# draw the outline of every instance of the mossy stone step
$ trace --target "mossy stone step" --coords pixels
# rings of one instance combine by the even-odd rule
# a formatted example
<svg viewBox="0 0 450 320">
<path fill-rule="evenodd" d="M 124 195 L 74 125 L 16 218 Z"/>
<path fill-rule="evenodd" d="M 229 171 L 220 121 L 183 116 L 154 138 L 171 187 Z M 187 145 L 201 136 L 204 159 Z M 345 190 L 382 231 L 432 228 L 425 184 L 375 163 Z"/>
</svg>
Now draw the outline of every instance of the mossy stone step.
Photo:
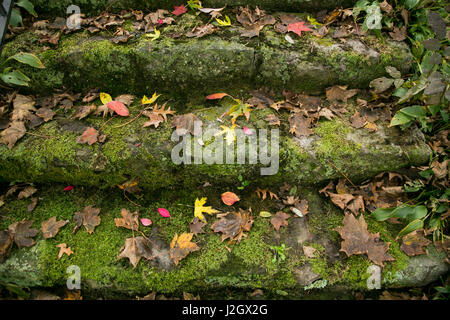
<svg viewBox="0 0 450 320">
<path fill-rule="evenodd" d="M 280 114 L 282 125 L 279 131 L 279 152 L 271 153 L 268 147 L 267 161 L 258 154 L 255 164 L 249 164 L 248 154 L 244 163 L 239 164 L 236 158 L 227 164 L 225 154 L 215 164 L 208 164 L 206 157 L 196 156 L 195 150 L 199 150 L 202 154 L 211 149 L 212 138 L 189 138 L 191 163 L 175 164 L 171 154 L 180 155 L 182 139 L 172 139 L 171 118 L 156 129 L 142 127 L 148 118 L 142 116 L 134 121 L 129 121 L 140 114 L 142 107 L 138 101 L 130 107 L 130 116 L 126 118 L 116 117 L 104 125 L 105 119 L 92 115 L 82 121 L 68 119 L 61 110 L 54 120 L 43 124 L 18 141 L 12 149 L 0 144 L 0 182 L 22 181 L 41 183 L 59 182 L 68 184 L 94 186 L 100 188 L 112 187 L 132 179 L 138 179 L 140 186 L 150 190 L 162 188 L 193 188 L 208 182 L 214 185 L 239 185 L 244 181 L 261 186 L 281 182 L 286 182 L 302 185 L 321 184 L 331 179 L 345 175 L 355 182 L 369 178 L 382 171 L 394 171 L 407 166 L 424 164 L 428 161 L 431 151 L 419 130 L 415 128 L 403 132 L 395 127 L 389 128 L 382 122 L 378 123 L 378 132 L 371 132 L 366 129 L 354 129 L 346 119 L 321 120 L 313 130 L 313 135 L 297 137 L 288 132 L 287 112 Z M 221 130 L 220 125 L 231 127 L 230 120 L 226 119 L 222 123 L 216 120 L 229 109 L 232 104 L 225 99 L 219 106 L 204 108 L 200 105 L 195 113 L 203 123 L 203 134 L 209 129 Z M 267 129 L 270 143 L 275 136 L 269 131 L 279 127 L 270 127 L 264 119 L 274 112 L 269 108 L 252 110 L 249 123 L 238 118 L 237 125 L 253 129 L 261 151 L 266 144 L 262 138 L 259 129 Z M 97 143 L 90 145 L 77 143 L 77 139 L 88 126 L 98 129 L 108 137 L 103 144 Z M 229 146 L 244 146 L 249 151 L 248 141 L 240 140 Z M 350 117 L 352 105 L 349 100 L 348 107 Z M 263 174 L 262 169 L 273 170 Z"/>
<path fill-rule="evenodd" d="M 98 12 L 107 9 L 113 11 L 119 11 L 125 9 L 144 10 L 167 9 L 171 9 L 182 4 L 182 0 L 117 0 L 113 1 L 95 0 L 32 0 L 38 13 L 43 13 L 55 16 L 58 15 L 65 15 L 70 5 L 76 5 L 80 7 L 82 13 Z M 257 6 L 261 9 L 288 11 L 300 11 L 305 10 L 309 11 L 332 10 L 338 7 L 346 8 L 353 6 L 356 0 L 285 0 L 281 1 L 277 0 L 202 0 L 203 7 L 217 8 L 225 6 Z"/>
<path fill-rule="evenodd" d="M 410 51 L 405 43 L 385 39 L 383 43 L 371 35 L 363 39 L 349 38 L 342 42 L 329 36 L 321 39 L 306 33 L 292 44 L 285 40 L 284 36 L 267 27 L 261 33 L 260 38 L 247 39 L 240 36 L 239 28 L 234 27 L 223 29 L 209 36 L 198 39 L 189 38 L 173 39 L 168 35 L 179 30 L 191 30 L 193 26 L 201 24 L 194 15 L 185 14 L 177 24 L 163 29 L 160 39 L 150 44 L 144 34 L 138 34 L 125 44 L 114 44 L 108 34 L 90 35 L 86 30 L 62 38 L 57 49 L 43 50 L 44 44 L 40 44 L 37 36 L 31 32 L 26 32 L 5 45 L 2 57 L 8 57 L 20 51 L 32 51 L 42 59 L 46 69 L 20 68 L 32 79 L 29 92 L 45 94 L 63 86 L 76 91 L 86 91 L 95 87 L 113 94 L 132 92 L 143 94 L 155 91 L 176 94 L 180 96 L 209 94 L 219 90 L 230 90 L 234 88 L 258 88 L 263 85 L 274 89 L 319 94 L 326 88 L 336 84 L 347 85 L 351 88 L 366 88 L 373 79 L 386 75 L 386 66 L 393 66 L 404 74 L 409 72 L 413 61 Z"/>
<path fill-rule="evenodd" d="M 220 195 L 225 189 L 210 187 L 199 189 L 180 189 L 176 192 L 168 190 L 160 193 L 144 193 L 137 201 L 142 206 L 138 207 L 127 200 L 119 189 L 105 191 L 80 187 L 68 192 L 63 192 L 64 184 L 50 187 L 38 186 L 39 191 L 34 195 L 40 200 L 32 214 L 26 210 L 29 199 L 16 200 L 10 197 L 0 209 L 0 230 L 6 229 L 11 223 L 25 219 L 34 221 L 33 227 L 40 230 L 41 222 L 55 216 L 60 220 L 70 221 L 54 238 L 44 240 L 40 232 L 33 247 L 18 249 L 15 245 L 8 258 L 0 266 L 0 282 L 14 283 L 24 288 L 65 286 L 68 277 L 67 268 L 71 266 L 79 266 L 81 273 L 82 294 L 84 298 L 113 298 L 142 296 L 152 291 L 168 295 L 180 295 L 183 291 L 201 295 L 202 299 L 225 297 L 225 289 L 237 289 L 250 293 L 256 288 L 263 289 L 267 297 L 282 298 L 278 292 L 285 292 L 289 298 L 311 298 L 311 294 L 321 293 L 322 298 L 351 295 L 352 290 L 367 290 L 367 280 L 371 274 L 368 269 L 373 263 L 364 255 L 347 257 L 339 251 L 341 239 L 334 229 L 342 224 L 343 213 L 327 200 L 320 197 L 317 191 L 299 187 L 297 196 L 309 201 L 309 213 L 305 218 L 291 217 L 288 221 L 289 225 L 276 232 L 270 222 L 270 218 L 262 218 L 258 213 L 263 210 L 275 213 L 276 205 L 269 199 L 262 201 L 251 188 L 243 191 L 234 190 L 242 199 L 233 207 L 247 209 L 252 207 L 254 222 L 247 237 L 237 244 L 221 242 L 221 235 L 213 232 L 210 227 L 217 217 L 207 215 L 207 225 L 202 229 L 206 232 L 193 237 L 193 241 L 200 247 L 199 251 L 191 253 L 176 266 L 168 258 L 167 250 L 174 235 L 189 231 L 189 224 L 193 218 L 193 205 L 196 198 L 207 196 L 207 204 L 225 212 L 231 210 L 221 202 Z M 390 242 L 389 252 L 396 260 L 392 262 L 386 262 L 380 273 L 381 286 L 385 289 L 406 286 L 422 286 L 436 280 L 448 271 L 448 265 L 431 244 L 428 248 L 429 255 L 408 257 L 400 249 L 400 244 L 393 240 L 402 226 L 374 221 L 366 214 L 369 232 L 380 232 L 381 241 Z M 139 227 L 144 234 L 158 244 L 161 255 L 150 262 L 142 259 L 134 270 L 128 259 L 117 259 L 120 249 L 133 234 L 131 230 L 115 227 L 114 218 L 119 218 L 122 207 L 139 213 L 140 217 L 150 218 L 154 223 L 149 227 Z M 73 234 L 74 225 L 73 214 L 89 205 L 100 208 L 101 222 L 91 235 L 84 228 Z M 282 261 L 273 260 L 275 252 L 269 247 L 282 245 L 290 249 L 285 250 L 286 260 Z M 57 260 L 59 248 L 55 246 L 64 242 L 74 253 Z M 311 246 L 316 249 L 315 258 L 309 258 L 303 254 L 303 246 Z M 163 218 L 155 210 L 160 207 L 168 208 L 171 218 Z M 318 288 L 311 291 L 305 288 Z"/>
</svg>

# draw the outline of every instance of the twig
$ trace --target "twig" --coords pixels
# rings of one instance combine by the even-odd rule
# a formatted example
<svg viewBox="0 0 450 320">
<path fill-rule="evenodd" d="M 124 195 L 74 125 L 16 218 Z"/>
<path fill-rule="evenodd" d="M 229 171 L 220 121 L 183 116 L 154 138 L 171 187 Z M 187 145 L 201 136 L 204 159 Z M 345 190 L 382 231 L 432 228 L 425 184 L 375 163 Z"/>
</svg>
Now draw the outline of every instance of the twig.
<svg viewBox="0 0 450 320">
<path fill-rule="evenodd" d="M 110 119 L 103 123 L 103 124 L 98 131 L 101 131 L 107 123 L 116 117 L 115 114 L 114 116 L 110 118 Z"/>
<path fill-rule="evenodd" d="M 328 163 L 334 167 L 346 180 L 354 187 L 356 187 L 355 183 L 354 185 L 353 183 L 339 168 L 330 161 L 326 159 L 325 159 Z"/>
<path fill-rule="evenodd" d="M 126 195 L 125 191 L 125 189 L 123 193 L 125 197 L 125 198 L 134 205 L 139 207 L 143 207 L 142 206 L 138 204 L 133 201 Z"/>
</svg>

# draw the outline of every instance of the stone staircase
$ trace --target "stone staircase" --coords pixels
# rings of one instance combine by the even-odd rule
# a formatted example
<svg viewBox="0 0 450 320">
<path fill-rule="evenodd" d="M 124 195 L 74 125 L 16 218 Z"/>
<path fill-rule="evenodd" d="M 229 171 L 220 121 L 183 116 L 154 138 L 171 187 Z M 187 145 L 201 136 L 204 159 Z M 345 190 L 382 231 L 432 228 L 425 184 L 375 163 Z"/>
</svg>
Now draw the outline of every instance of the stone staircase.
<svg viewBox="0 0 450 320">
<path fill-rule="evenodd" d="M 174 130 L 170 121 L 161 123 L 157 128 L 144 128 L 145 117 L 139 117 L 142 107 L 138 100 L 129 106 L 130 117 L 107 119 L 92 115 L 78 121 L 72 117 L 73 110 L 57 112 L 53 120 L 36 127 L 12 148 L 0 144 L 0 181 L 5 185 L 14 182 L 35 183 L 38 187 L 39 204 L 31 214 L 26 210 L 29 200 L 9 198 L 0 209 L 0 230 L 21 219 L 33 220 L 36 228 L 45 220 L 53 216 L 71 221 L 55 238 L 44 240 L 40 234 L 31 248 L 13 249 L 9 258 L 0 265 L 0 281 L 29 288 L 65 286 L 67 266 L 76 265 L 81 268 L 84 297 L 132 297 L 156 291 L 170 296 L 186 292 L 200 293 L 202 298 L 226 298 L 226 290 L 239 290 L 245 297 L 255 289 L 262 288 L 268 298 L 312 298 L 351 297 L 354 290 L 367 290 L 368 268 L 372 263 L 366 256 L 347 256 L 339 251 L 341 238 L 334 228 L 342 224 L 343 212 L 316 192 L 332 179 L 345 177 L 355 183 L 364 181 L 383 171 L 395 171 L 428 163 L 431 151 L 417 127 L 402 131 L 378 120 L 376 132 L 352 127 L 349 118 L 359 108 L 354 97 L 346 105 L 348 114 L 328 120 L 322 118 L 312 130 L 312 135 L 298 137 L 289 133 L 288 112 L 280 112 L 279 168 L 274 175 L 260 175 L 262 164 L 174 164 L 171 157 L 176 141 L 170 140 Z M 341 85 L 365 90 L 372 80 L 385 75 L 387 66 L 394 66 L 405 75 L 411 70 L 413 60 L 407 44 L 386 39 L 382 41 L 372 36 L 350 37 L 343 41 L 328 36 L 321 38 L 305 35 L 291 43 L 269 26 L 261 30 L 259 38 L 241 38 L 237 27 L 224 28 L 203 38 L 171 38 L 170 33 L 190 30 L 199 24 L 199 17 L 188 11 L 172 25 L 164 27 L 161 37 L 150 45 L 143 32 L 138 32 L 126 43 L 114 43 L 114 36 L 105 32 L 93 35 L 83 30 L 64 35 L 56 48 L 46 50 L 32 31 L 26 31 L 5 44 L 3 58 L 20 51 L 32 52 L 40 57 L 46 68 L 39 71 L 21 67 L 32 80 L 30 86 L 20 92 L 45 97 L 62 88 L 81 94 L 95 87 L 112 95 L 131 94 L 140 97 L 157 91 L 177 115 L 193 113 L 202 121 L 204 129 L 230 124 L 228 120 L 217 120 L 232 107 L 229 100 L 205 101 L 205 95 L 224 91 L 240 99 L 263 86 L 280 95 L 283 90 L 323 97 L 328 86 Z M 208 204 L 225 213 L 231 209 L 221 202 L 220 195 L 227 190 L 239 194 L 241 200 L 235 208 L 252 208 L 255 221 L 248 237 L 237 244 L 231 245 L 210 229 L 215 217 L 207 217 L 206 233 L 193 237 L 200 248 L 175 266 L 168 256 L 169 245 L 175 233 L 189 232 L 195 198 L 208 197 Z M 401 226 L 377 222 L 366 215 L 369 231 L 379 232 L 382 240 L 391 243 L 389 253 L 397 260 L 386 264 L 382 270 L 382 287 L 423 286 L 437 279 L 449 269 L 442 256 L 430 245 L 428 255 L 408 257 L 400 249 L 395 237 Z M 153 220 L 152 227 L 140 228 L 160 249 L 157 260 L 141 261 L 135 270 L 126 259 L 117 260 L 118 252 L 132 231 L 116 227 L 114 222 L 123 207 Z M 276 191 L 285 183 L 295 187 L 291 193 L 309 201 L 309 213 L 305 218 L 292 217 L 287 227 L 275 232 L 269 220 L 258 215 L 260 211 L 276 212 L 278 206 L 268 199 L 262 200 L 254 193 L 258 187 Z M 148 10 L 171 8 L 179 2 L 169 0 L 149 1 L 117 0 L 105 5 L 105 1 L 47 1 L 35 0 L 37 11 L 50 20 L 62 15 L 70 4 L 80 5 L 86 16 L 108 8 L 116 13 L 123 9 Z M 351 6 L 356 2 L 351 0 L 233 1 L 202 1 L 204 7 L 256 5 L 276 16 L 280 11 L 293 12 L 304 18 L 318 11 Z M 89 235 L 84 229 L 73 235 L 73 214 L 89 205 L 101 209 L 101 224 Z M 253 110 L 248 122 L 242 117 L 235 123 L 254 129 L 275 129 L 264 120 L 273 110 L 267 107 Z M 89 127 L 94 127 L 107 136 L 106 142 L 89 145 L 77 143 L 77 138 Z M 130 200 L 116 185 L 135 180 L 144 191 Z M 289 248 L 284 262 L 274 262 L 272 246 L 282 244 Z M 57 259 L 59 243 L 67 243 L 75 253 L 71 256 Z M 315 246 L 319 254 L 314 258 L 307 258 L 301 249 L 305 245 Z M 170 219 L 159 216 L 156 208 L 167 208 L 171 214 Z M 193 137 L 193 149 L 203 150 L 208 146 Z M 71 192 L 62 192 L 68 184 L 76 187 Z"/>
</svg>

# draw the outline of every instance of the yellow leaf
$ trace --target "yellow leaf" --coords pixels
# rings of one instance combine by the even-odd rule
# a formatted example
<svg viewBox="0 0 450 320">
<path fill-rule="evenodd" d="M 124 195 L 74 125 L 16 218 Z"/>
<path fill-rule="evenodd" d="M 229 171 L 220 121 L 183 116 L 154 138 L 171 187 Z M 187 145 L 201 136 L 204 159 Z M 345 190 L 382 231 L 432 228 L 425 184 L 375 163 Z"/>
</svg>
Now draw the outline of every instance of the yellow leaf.
<svg viewBox="0 0 450 320">
<path fill-rule="evenodd" d="M 319 23 L 316 19 L 310 16 L 308 16 L 307 19 L 309 22 L 311 24 L 315 26 L 321 26 L 324 24 Z"/>
<path fill-rule="evenodd" d="M 231 26 L 231 21 L 229 17 L 227 16 L 225 16 L 225 20 L 223 20 L 216 18 L 215 19 L 219 24 L 221 26 Z"/>
<path fill-rule="evenodd" d="M 226 135 L 225 140 L 227 141 L 227 145 L 229 145 L 231 144 L 235 141 L 236 137 L 235 130 L 236 124 L 234 124 L 230 127 L 224 126 L 219 126 L 223 129 L 220 133 L 216 134 L 216 136 L 225 134 Z"/>
<path fill-rule="evenodd" d="M 154 27 L 154 33 L 149 33 L 145 35 L 149 38 L 150 38 L 150 42 L 151 41 L 157 40 L 160 36 L 160 31 L 155 28 L 157 27 Z"/>
<path fill-rule="evenodd" d="M 160 95 L 157 95 L 156 92 L 155 92 L 152 97 L 153 98 L 149 99 L 144 95 L 144 97 L 142 99 L 142 103 L 143 105 L 150 104 L 154 103 Z"/>
<path fill-rule="evenodd" d="M 112 98 L 109 94 L 101 92 L 100 94 L 100 98 L 101 102 L 105 105 L 114 100 Z"/>
<path fill-rule="evenodd" d="M 205 208 L 204 204 L 205 204 L 207 199 L 206 197 L 202 197 L 199 201 L 198 197 L 195 201 L 195 204 L 194 217 L 198 217 L 201 220 L 205 221 L 205 219 L 203 215 L 203 213 L 207 213 L 211 215 L 211 214 L 219 212 L 219 211 L 214 209 L 210 206 L 206 206 Z"/>
</svg>

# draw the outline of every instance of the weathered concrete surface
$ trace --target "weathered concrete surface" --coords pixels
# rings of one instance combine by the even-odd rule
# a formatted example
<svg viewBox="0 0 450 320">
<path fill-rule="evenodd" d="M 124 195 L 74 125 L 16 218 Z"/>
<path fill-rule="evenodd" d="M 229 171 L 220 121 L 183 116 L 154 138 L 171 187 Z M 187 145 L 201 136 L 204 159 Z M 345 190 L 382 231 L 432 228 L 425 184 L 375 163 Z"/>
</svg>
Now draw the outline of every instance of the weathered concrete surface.
<svg viewBox="0 0 450 320">
<path fill-rule="evenodd" d="M 38 70 L 19 66 L 32 79 L 29 92 L 46 94 L 53 89 L 65 86 L 77 91 L 86 91 L 94 87 L 117 95 L 127 91 L 143 94 L 156 90 L 181 96 L 208 94 L 217 90 L 228 90 L 238 87 L 247 87 L 258 88 L 263 85 L 276 89 L 318 94 L 334 84 L 348 85 L 352 88 L 367 88 L 371 80 L 386 75 L 385 66 L 394 66 L 403 73 L 408 73 L 412 65 L 412 56 L 406 44 L 387 40 L 383 43 L 369 35 L 364 41 L 355 38 L 342 42 L 329 37 L 322 39 L 306 34 L 292 44 L 288 43 L 281 34 L 275 33 L 270 25 L 262 31 L 259 39 L 248 39 L 240 37 L 239 28 L 233 27 L 200 39 L 173 39 L 168 36 L 171 32 L 191 30 L 198 23 L 192 15 L 186 15 L 183 23 L 165 28 L 160 39 L 151 44 L 151 51 L 145 35 L 138 35 L 126 44 L 115 44 L 110 41 L 111 37 L 106 34 L 90 36 L 87 31 L 69 35 L 60 41 L 58 49 L 44 51 L 36 36 L 27 32 L 4 46 L 3 57 L 9 56 L 20 51 L 33 51 L 41 58 L 47 69 Z"/>
<path fill-rule="evenodd" d="M 194 164 L 194 157 L 190 157 L 192 163 L 177 165 L 172 162 L 172 150 L 182 139 L 171 140 L 172 130 L 169 122 L 161 124 L 158 128 L 143 128 L 144 116 L 124 126 L 126 121 L 138 115 L 141 108 L 140 104 L 132 106 L 130 118 L 112 119 L 101 131 L 108 136 L 105 144 L 83 145 L 75 141 L 89 125 L 99 129 L 105 120 L 100 117 L 92 115 L 82 121 L 70 120 L 61 116 L 37 128 L 33 135 L 24 136 L 11 150 L 5 145 L 0 145 L 0 182 L 21 181 L 44 183 L 57 182 L 106 188 L 120 184 L 132 178 L 139 179 L 140 185 L 148 189 L 179 187 L 196 187 L 207 182 L 217 185 L 239 185 L 238 175 L 249 182 L 260 185 L 270 185 L 277 182 L 287 182 L 304 185 L 320 184 L 344 174 L 354 181 L 361 181 L 383 171 L 394 171 L 404 167 L 426 163 L 429 158 L 430 150 L 418 128 L 403 133 L 399 128 L 387 128 L 385 123 L 378 123 L 378 132 L 370 132 L 365 129 L 356 130 L 343 120 L 322 120 L 309 137 L 294 137 L 285 126 L 280 131 L 279 153 L 274 153 L 274 169 L 279 155 L 279 170 L 270 175 L 262 175 L 261 168 L 271 167 L 269 163 L 262 163 L 260 156 L 255 164 L 249 164 L 248 155 L 244 164 L 238 164 L 236 160 L 227 165 L 224 155 L 222 164 L 208 164 L 203 157 L 198 164 Z M 216 119 L 229 109 L 225 101 L 222 107 L 212 107 L 195 112 L 203 124 L 203 130 L 214 129 L 221 131 L 220 125 L 230 126 L 229 122 L 219 123 Z M 237 124 L 258 130 L 269 127 L 264 118 L 273 111 L 266 109 L 252 111 L 249 123 L 239 119 Z M 191 139 L 192 150 L 198 147 L 202 154 L 212 140 L 203 140 L 204 146 Z M 281 117 L 287 124 L 287 112 Z M 248 151 L 248 140 L 245 145 Z M 272 139 L 269 131 L 268 139 Z"/>
<path fill-rule="evenodd" d="M 131 8 L 135 10 L 173 9 L 173 7 L 181 5 L 184 1 L 174 0 L 117 0 L 113 1 L 95 0 L 33 0 L 36 10 L 40 13 L 44 13 L 54 15 L 65 15 L 68 7 L 73 4 L 80 7 L 82 13 L 98 12 L 108 8 L 112 11 L 118 11 Z M 277 0 L 203 0 L 202 3 L 205 8 L 211 7 L 213 8 L 226 6 L 243 6 L 247 5 L 254 6 L 258 5 L 262 9 L 289 11 L 299 11 L 306 10 L 317 11 L 326 9 L 331 10 L 337 7 L 343 7 L 345 8 L 353 6 L 356 0 L 285 0 L 281 1 Z"/>
<path fill-rule="evenodd" d="M 258 288 L 276 296 L 277 289 L 285 291 L 290 298 L 301 298 L 311 294 L 305 288 L 320 288 L 319 292 L 336 289 L 345 294 L 353 290 L 367 290 L 368 268 L 372 263 L 365 255 L 348 257 L 339 251 L 341 239 L 334 228 L 342 224 L 343 214 L 327 200 L 320 197 L 316 191 L 304 188 L 298 196 L 309 201 L 309 214 L 303 218 L 290 218 L 288 227 L 282 227 L 279 232 L 274 231 L 269 219 L 257 215 L 262 210 L 275 212 L 277 205 L 271 200 L 261 201 L 255 194 L 254 189 L 242 191 L 231 189 L 239 194 L 241 201 L 235 207 L 247 209 L 251 207 L 255 221 L 247 237 L 238 244 L 222 243 L 220 234 L 214 234 L 210 227 L 217 218 L 213 216 L 206 216 L 208 224 L 204 228 L 205 233 L 194 236 L 193 241 L 199 245 L 200 250 L 190 254 L 176 266 L 168 257 L 169 244 L 175 233 L 180 234 L 189 230 L 189 224 L 193 218 L 193 204 L 196 198 L 203 196 L 208 198 L 208 204 L 221 211 L 229 211 L 230 207 L 224 206 L 219 197 L 224 189 L 209 187 L 197 190 L 166 191 L 159 193 L 144 193 L 137 201 L 141 206 L 137 207 L 124 198 L 120 190 L 99 191 L 95 189 L 78 187 L 68 193 L 61 191 L 65 185 L 57 185 L 50 187 L 38 186 L 39 204 L 31 214 L 26 209 L 30 199 L 19 200 L 8 198 L 5 205 L 0 208 L 0 214 L 10 218 L 0 220 L 0 230 L 7 229 L 9 224 L 24 219 L 34 220 L 34 228 L 40 228 L 40 222 L 54 216 L 71 221 L 54 238 L 45 240 L 38 234 L 36 245 L 30 248 L 13 248 L 9 257 L 0 266 L 0 282 L 14 283 L 22 287 L 46 287 L 65 286 L 68 276 L 66 269 L 72 265 L 80 266 L 83 298 L 108 298 L 143 295 L 154 290 L 164 294 L 175 294 L 183 292 L 199 293 L 202 298 L 211 297 L 210 292 L 221 292 L 223 298 L 223 288 L 253 291 Z M 436 280 L 448 271 L 444 258 L 438 255 L 410 258 L 401 252 L 399 243 L 391 241 L 389 252 L 396 260 L 385 264 L 381 273 L 383 289 L 405 286 L 422 286 Z M 141 260 L 135 270 L 126 258 L 117 260 L 117 256 L 126 239 L 132 236 L 132 231 L 115 227 L 114 218 L 120 217 L 121 208 L 138 211 L 141 217 L 152 218 L 152 227 L 141 227 L 141 231 L 159 246 L 159 257 L 151 261 Z M 73 234 L 74 225 L 73 214 L 88 205 L 101 209 L 101 222 L 90 235 L 83 229 Z M 401 227 L 374 221 L 366 214 L 366 221 L 371 232 L 379 232 L 382 241 L 393 239 Z M 274 253 L 270 246 L 286 245 L 286 261 L 273 261 Z M 59 243 L 65 243 L 75 252 L 71 255 L 57 259 Z M 317 249 L 314 258 L 305 257 L 301 248 L 306 245 Z M 171 212 L 171 218 L 163 218 L 155 210 L 159 207 L 165 207 Z M 435 266 L 431 274 L 429 268 L 425 266 Z"/>
</svg>

